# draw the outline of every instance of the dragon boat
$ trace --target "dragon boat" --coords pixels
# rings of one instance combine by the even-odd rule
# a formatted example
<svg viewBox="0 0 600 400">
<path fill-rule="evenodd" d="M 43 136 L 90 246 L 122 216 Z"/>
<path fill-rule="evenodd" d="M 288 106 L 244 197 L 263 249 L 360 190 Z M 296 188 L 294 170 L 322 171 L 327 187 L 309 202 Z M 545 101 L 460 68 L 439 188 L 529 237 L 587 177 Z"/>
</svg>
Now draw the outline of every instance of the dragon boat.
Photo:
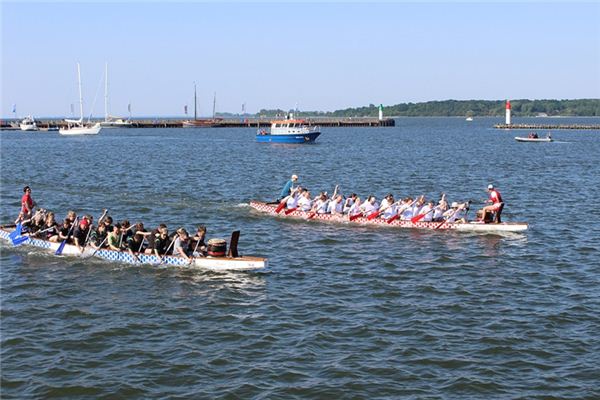
<svg viewBox="0 0 600 400">
<path fill-rule="evenodd" d="M 194 257 L 191 262 L 180 256 L 165 255 L 161 258 L 155 255 L 103 249 L 95 250 L 91 246 L 87 246 L 82 253 L 76 245 L 64 244 L 60 255 L 88 258 L 92 257 L 114 262 L 137 265 L 170 266 L 197 269 L 204 269 L 216 271 L 245 271 L 265 268 L 269 264 L 266 258 L 251 256 L 238 256 L 237 251 L 237 242 L 239 238 L 239 230 L 232 235 L 229 254 L 222 257 Z M 15 226 L 0 226 L 0 238 L 14 245 L 25 245 L 47 250 L 53 254 L 61 247 L 61 242 L 52 242 L 23 235 L 15 239 L 14 234 Z"/>
<path fill-rule="evenodd" d="M 382 226 L 396 228 L 426 229 L 433 230 L 452 230 L 464 232 L 483 232 L 487 233 L 502 232 L 521 232 L 528 229 L 528 223 L 522 222 L 484 223 L 476 221 L 470 221 L 465 223 L 453 222 L 431 222 L 419 221 L 414 223 L 409 220 L 401 220 L 397 219 L 388 223 L 388 221 L 381 217 L 375 218 L 370 220 L 366 217 L 359 217 L 350 221 L 347 215 L 318 214 L 311 212 L 306 212 L 298 210 L 281 210 L 279 214 L 276 211 L 278 203 L 267 203 L 259 201 L 251 201 L 249 206 L 260 212 L 281 218 L 300 220 L 338 223 L 345 223 L 351 225 L 376 226 Z"/>
</svg>

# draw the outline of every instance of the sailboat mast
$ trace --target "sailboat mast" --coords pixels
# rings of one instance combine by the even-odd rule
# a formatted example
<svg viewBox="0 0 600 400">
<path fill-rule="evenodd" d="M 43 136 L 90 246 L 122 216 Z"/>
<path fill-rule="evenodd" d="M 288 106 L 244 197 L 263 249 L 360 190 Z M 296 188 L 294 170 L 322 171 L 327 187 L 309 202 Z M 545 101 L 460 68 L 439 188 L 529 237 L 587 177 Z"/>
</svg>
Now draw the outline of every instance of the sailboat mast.
<svg viewBox="0 0 600 400">
<path fill-rule="evenodd" d="M 108 108 L 108 65 L 109 64 L 105 63 L 105 94 L 104 98 L 105 102 L 105 122 L 108 122 L 109 117 Z"/>
<path fill-rule="evenodd" d="M 83 104 L 82 91 L 81 78 L 80 69 L 80 65 L 81 64 L 77 63 L 78 75 L 78 86 L 79 90 L 80 110 L 80 121 L 83 122 Z"/>
<path fill-rule="evenodd" d="M 198 119 L 197 118 L 197 102 L 196 89 L 196 85 L 194 82 L 194 120 Z"/>
<path fill-rule="evenodd" d="M 213 113 L 212 117 L 214 121 L 215 118 L 216 112 L 216 92 L 214 92 L 213 107 Z"/>
</svg>

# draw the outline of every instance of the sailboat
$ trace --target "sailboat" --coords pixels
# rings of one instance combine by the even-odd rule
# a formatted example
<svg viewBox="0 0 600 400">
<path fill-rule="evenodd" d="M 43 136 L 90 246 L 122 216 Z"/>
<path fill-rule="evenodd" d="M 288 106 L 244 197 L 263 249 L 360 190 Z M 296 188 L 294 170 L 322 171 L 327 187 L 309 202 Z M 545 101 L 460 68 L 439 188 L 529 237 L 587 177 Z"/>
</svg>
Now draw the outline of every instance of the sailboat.
<svg viewBox="0 0 600 400">
<path fill-rule="evenodd" d="M 216 96 L 216 92 L 214 97 L 213 106 L 213 119 L 197 119 L 197 101 L 196 88 L 196 84 L 194 84 L 194 120 L 186 120 L 181 123 L 184 128 L 190 128 L 211 127 L 215 126 L 223 119 L 219 118 L 219 119 L 215 118 Z"/>
<path fill-rule="evenodd" d="M 105 69 L 105 120 L 99 124 L 104 128 L 128 128 L 133 126 L 130 120 L 131 119 L 125 120 L 121 118 L 114 117 L 109 115 L 108 108 L 108 65 L 106 62 Z"/>
<path fill-rule="evenodd" d="M 67 127 L 65 129 L 64 127 L 59 129 L 59 134 L 64 135 L 92 135 L 100 133 L 101 128 L 100 124 L 96 123 L 92 125 L 89 124 L 89 119 L 87 125 L 83 123 L 83 103 L 81 82 L 80 65 L 81 64 L 77 63 L 78 77 L 79 98 L 80 104 L 80 119 L 76 120 L 68 119 L 64 119 L 67 123 Z"/>
</svg>

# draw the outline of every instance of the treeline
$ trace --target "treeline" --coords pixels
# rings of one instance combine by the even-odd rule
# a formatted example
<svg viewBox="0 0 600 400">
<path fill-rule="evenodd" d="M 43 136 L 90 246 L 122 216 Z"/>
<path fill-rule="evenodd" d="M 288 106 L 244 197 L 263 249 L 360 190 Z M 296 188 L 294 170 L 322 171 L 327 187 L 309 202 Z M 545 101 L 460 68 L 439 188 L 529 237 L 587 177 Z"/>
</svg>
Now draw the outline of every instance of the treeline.
<svg viewBox="0 0 600 400">
<path fill-rule="evenodd" d="M 384 106 L 384 113 L 385 117 L 406 116 L 474 116 L 478 117 L 493 116 L 503 116 L 505 112 L 505 100 L 490 101 L 482 100 L 446 100 L 417 103 L 405 103 L 389 106 Z M 542 115 L 555 116 L 600 116 L 600 99 L 556 100 L 537 100 L 519 99 L 511 101 L 512 115 L 521 117 Z M 300 117 L 316 116 L 329 117 L 378 117 L 378 105 L 370 104 L 369 106 L 339 110 L 331 112 L 309 111 L 300 111 L 295 114 Z M 279 110 L 261 110 L 256 116 L 272 117 L 285 115 L 287 111 Z"/>
</svg>

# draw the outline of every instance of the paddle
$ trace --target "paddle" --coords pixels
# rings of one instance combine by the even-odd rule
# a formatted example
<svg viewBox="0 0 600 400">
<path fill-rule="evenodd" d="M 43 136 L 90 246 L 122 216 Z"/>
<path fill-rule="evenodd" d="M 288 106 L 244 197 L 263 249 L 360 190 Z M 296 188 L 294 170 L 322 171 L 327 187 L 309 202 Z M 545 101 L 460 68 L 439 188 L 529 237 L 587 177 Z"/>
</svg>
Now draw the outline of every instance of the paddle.
<svg viewBox="0 0 600 400">
<path fill-rule="evenodd" d="M 171 242 L 167 248 L 164 255 L 160 257 L 160 263 L 159 263 L 155 266 L 158 267 L 162 265 L 164 261 L 165 256 L 166 256 L 171 248 L 175 242 L 178 234 L 176 233 Z"/>
<path fill-rule="evenodd" d="M 275 209 L 275 213 L 278 214 L 282 211 L 286 204 L 287 200 L 288 197 L 285 197 L 279 204 L 277 208 Z"/>
<path fill-rule="evenodd" d="M 411 217 L 411 222 L 414 223 L 418 222 L 419 221 L 425 217 L 425 216 L 434 211 L 435 208 L 431 208 L 430 210 L 425 213 L 420 214 L 412 218 Z"/>
<path fill-rule="evenodd" d="M 353 221 L 363 216 L 362 213 L 358 213 L 349 217 L 349 221 Z"/>
<path fill-rule="evenodd" d="M 89 242 L 89 239 L 93 228 L 91 225 L 86 236 L 86 238 L 84 242 L 82 253 L 82 255 L 85 251 Z M 108 210 L 104 208 L 103 213 L 98 220 L 98 224 L 101 224 L 103 219 L 106 215 Z"/>
<path fill-rule="evenodd" d="M 339 185 L 336 185 L 334 189 L 333 197 L 330 199 L 326 201 L 326 204 L 328 204 L 331 199 L 334 198 L 337 194 L 338 189 Z M 317 213 L 316 211 L 317 210 L 313 211 L 307 216 L 307 219 L 311 219 L 315 217 Z"/>
<path fill-rule="evenodd" d="M 458 208 L 446 219 L 445 219 L 438 225 L 433 229 L 438 229 L 443 225 L 449 222 L 447 221 L 450 220 L 459 210 L 459 208 Z"/>
<path fill-rule="evenodd" d="M 98 250 L 102 249 L 102 247 L 107 240 L 108 238 L 108 232 L 106 236 L 100 244 L 94 251 L 90 256 L 91 257 L 93 257 L 96 253 Z"/>
<path fill-rule="evenodd" d="M 17 246 L 28 240 L 30 238 L 27 236 L 22 236 L 22 226 L 21 222 L 18 222 L 14 231 L 9 234 L 9 238 L 11 239 L 13 246 Z"/>
<path fill-rule="evenodd" d="M 375 212 L 371 214 L 367 217 L 368 220 L 372 220 L 376 218 L 383 212 L 389 208 L 401 202 L 400 200 L 398 201 L 393 203 L 383 208 L 382 208 Z"/>
<path fill-rule="evenodd" d="M 298 207 L 294 207 L 296 208 L 287 209 L 285 212 L 286 215 L 288 215 L 297 210 Z"/>
<path fill-rule="evenodd" d="M 80 222 L 77 221 L 80 219 L 76 218 L 74 222 L 72 224 L 66 236 L 66 237 L 61 243 L 55 253 L 55 255 L 61 255 L 64 248 L 68 239 L 72 232 L 75 226 L 76 225 Z"/>
<path fill-rule="evenodd" d="M 390 224 L 394 221 L 400 217 L 400 214 L 410 207 L 411 207 L 417 202 L 419 198 L 416 198 L 411 204 L 407 205 L 404 206 L 399 209 L 394 216 L 391 217 L 386 220 L 387 223 Z"/>
</svg>

